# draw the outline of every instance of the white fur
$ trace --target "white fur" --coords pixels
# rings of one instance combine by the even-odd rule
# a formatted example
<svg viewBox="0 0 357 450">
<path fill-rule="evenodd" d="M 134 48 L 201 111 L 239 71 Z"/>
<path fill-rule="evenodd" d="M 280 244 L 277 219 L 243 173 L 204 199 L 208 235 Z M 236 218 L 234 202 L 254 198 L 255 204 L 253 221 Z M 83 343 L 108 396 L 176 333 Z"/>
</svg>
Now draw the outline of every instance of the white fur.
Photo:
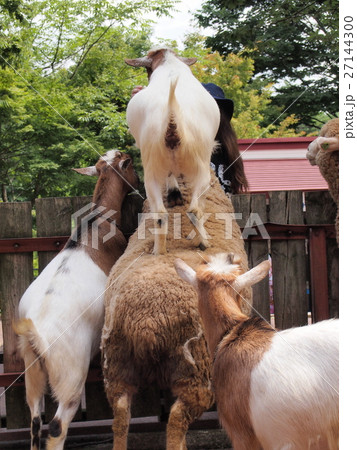
<svg viewBox="0 0 357 450">
<path fill-rule="evenodd" d="M 159 214 L 163 238 L 155 237 L 154 254 L 161 254 L 166 252 L 167 212 L 163 202 L 162 189 L 171 173 L 176 177 L 182 173 L 192 186 L 192 198 L 189 210 L 200 220 L 203 214 L 199 206 L 199 199 L 207 188 L 210 181 L 210 162 L 211 154 L 215 146 L 215 137 L 217 133 L 220 121 L 219 109 L 214 99 L 196 79 L 187 65 L 183 62 L 169 49 L 161 49 L 165 56 L 162 63 L 155 68 L 151 75 L 148 87 L 137 93 L 130 101 L 127 108 L 127 120 L 130 131 L 136 141 L 136 145 L 140 148 L 144 170 L 144 180 L 147 196 L 150 204 L 151 212 Z M 171 117 L 174 121 L 180 141 L 179 147 L 172 149 L 165 146 L 165 137 Z M 203 226 L 198 223 L 197 227 L 203 247 L 208 247 Z M 170 181 L 170 185 L 178 185 Z"/>
<path fill-rule="evenodd" d="M 205 266 L 201 266 L 197 273 L 182 260 L 175 260 L 175 266 L 178 274 L 198 291 L 199 307 L 210 352 L 215 358 L 213 370 L 216 389 L 216 399 L 221 420 L 227 431 L 236 450 L 250 450 L 262 447 L 266 450 L 307 450 L 311 448 L 322 450 L 334 450 L 338 449 L 339 361 L 339 320 L 329 320 L 307 326 L 276 332 L 273 336 L 269 333 L 264 341 L 258 341 L 252 324 L 251 333 L 245 337 L 244 351 L 240 351 L 240 344 L 235 344 L 236 326 L 243 326 L 249 317 L 244 315 L 235 299 L 235 295 L 243 288 L 254 285 L 266 276 L 270 267 L 269 261 L 264 261 L 246 273 L 235 272 L 236 279 L 232 286 L 234 290 L 228 288 L 229 282 L 217 284 L 217 280 L 224 279 L 224 270 L 230 276 L 238 266 L 229 263 L 235 261 L 227 255 L 213 255 Z M 241 405 L 242 398 L 238 396 L 234 397 L 234 392 L 225 391 L 225 377 L 230 380 L 229 386 L 239 386 L 239 391 L 249 393 L 248 406 L 250 414 L 246 414 Z M 219 371 L 215 370 L 215 363 L 219 358 L 222 350 L 227 368 L 235 368 L 229 374 L 219 365 Z M 254 360 L 258 361 L 251 371 L 251 375 L 242 380 L 241 375 Z M 232 342 L 225 348 L 223 336 L 229 337 L 232 333 Z M 259 331 L 262 325 L 255 322 L 255 326 Z"/>
<path fill-rule="evenodd" d="M 103 155 L 100 159 L 104 160 L 105 161 L 109 164 L 112 164 L 115 158 L 117 151 L 115 150 L 109 150 L 111 151 L 107 151 L 105 155 Z"/>
<path fill-rule="evenodd" d="M 218 274 L 223 273 L 229 273 L 233 271 L 238 269 L 238 265 L 236 264 L 232 264 L 227 260 L 227 256 L 225 253 L 221 253 L 216 255 L 215 256 L 209 263 L 209 267 L 213 272 Z"/>
<path fill-rule="evenodd" d="M 19 337 L 19 348 L 25 363 L 26 400 L 30 408 L 32 421 L 31 432 L 31 450 L 38 450 L 41 424 L 41 401 L 48 381 L 52 394 L 59 403 L 54 419 L 50 422 L 47 448 L 53 450 L 62 450 L 68 427 L 78 407 L 92 357 L 99 352 L 100 337 L 104 319 L 104 296 L 107 274 L 116 258 L 122 254 L 127 243 L 119 229 L 115 227 L 115 235 L 111 236 L 110 244 L 105 244 L 109 225 L 98 221 L 98 225 L 89 230 L 82 226 L 82 232 L 76 243 L 70 239 L 67 246 L 46 267 L 25 292 L 19 303 L 19 321 L 13 325 Z M 99 176 L 100 181 L 92 198 L 98 207 L 102 201 L 108 209 L 113 208 L 114 213 L 120 211 L 123 198 L 130 190 L 131 184 L 138 180 L 129 158 L 117 151 L 109 151 L 96 166 L 76 170 L 81 173 Z M 117 187 L 117 195 L 113 199 L 105 188 L 112 183 Z M 99 245 L 98 249 L 85 243 L 95 236 Z M 114 163 L 116 157 L 119 162 L 115 168 L 109 165 Z"/>
<path fill-rule="evenodd" d="M 335 423 L 338 428 L 338 404 L 339 400 L 338 389 L 339 384 L 338 337 L 339 320 L 330 320 L 320 322 L 313 325 L 290 329 L 279 332 L 273 338 L 271 346 L 251 374 L 251 390 L 250 401 L 251 419 L 254 430 L 264 449 L 308 449 L 322 437 L 330 438 L 330 448 L 337 448 L 337 443 L 328 432 Z"/>
<path fill-rule="evenodd" d="M 91 358 L 98 352 L 102 327 L 104 319 L 104 309 L 103 298 L 107 276 L 89 256 L 84 247 L 74 249 L 65 249 L 56 256 L 29 287 L 24 294 L 19 305 L 19 319 L 31 324 L 25 329 L 18 328 L 20 350 L 25 362 L 26 372 L 26 396 L 32 419 L 40 417 L 41 413 L 40 406 L 42 397 L 48 380 L 53 395 L 59 403 L 55 418 L 61 422 L 61 432 L 57 438 L 50 435 L 48 447 L 54 450 L 62 450 L 68 427 L 79 405 Z M 37 446 L 32 439 L 31 449 L 38 450 Z M 32 428 L 32 436 L 38 434 Z"/>
<path fill-rule="evenodd" d="M 84 249 L 69 250 L 63 251 L 56 256 L 43 271 L 40 276 L 31 284 L 22 297 L 19 307 L 19 318 L 31 318 L 46 348 L 45 356 L 50 356 L 62 361 L 64 357 L 75 363 L 83 359 L 88 360 L 94 351 L 98 351 L 101 328 L 104 318 L 103 294 L 107 277 L 103 271 L 93 262 Z M 83 353 L 88 353 L 84 358 Z"/>
</svg>

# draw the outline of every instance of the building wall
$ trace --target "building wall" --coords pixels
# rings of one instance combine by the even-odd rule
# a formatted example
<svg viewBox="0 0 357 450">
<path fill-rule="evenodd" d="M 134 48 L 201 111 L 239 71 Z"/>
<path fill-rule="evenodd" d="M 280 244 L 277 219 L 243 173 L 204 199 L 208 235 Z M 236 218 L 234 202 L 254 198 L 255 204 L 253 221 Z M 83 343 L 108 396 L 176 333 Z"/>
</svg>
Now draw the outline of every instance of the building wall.
<svg viewBox="0 0 357 450">
<path fill-rule="evenodd" d="M 242 139 L 238 140 L 239 149 L 243 160 L 245 171 L 249 184 L 249 192 L 264 192 L 269 191 L 292 190 L 310 191 L 311 190 L 327 190 L 328 188 L 326 181 L 321 175 L 318 166 L 311 166 L 306 157 L 307 147 L 316 137 L 299 137 L 297 138 L 280 138 Z"/>
</svg>

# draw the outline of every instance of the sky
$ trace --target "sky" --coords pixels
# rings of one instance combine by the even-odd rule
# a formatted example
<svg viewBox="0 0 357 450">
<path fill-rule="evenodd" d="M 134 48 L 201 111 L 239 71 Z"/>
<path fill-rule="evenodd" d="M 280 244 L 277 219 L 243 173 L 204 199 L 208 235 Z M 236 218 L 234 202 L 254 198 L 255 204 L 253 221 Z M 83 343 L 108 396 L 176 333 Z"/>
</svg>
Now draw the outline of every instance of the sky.
<svg viewBox="0 0 357 450">
<path fill-rule="evenodd" d="M 154 33 L 153 34 L 153 38 L 154 44 L 157 39 L 164 39 L 175 40 L 179 43 L 179 48 L 183 50 L 183 42 L 185 35 L 191 32 L 199 30 L 198 25 L 194 25 L 194 20 L 193 13 L 199 9 L 204 0 L 182 0 L 174 7 L 179 11 L 175 12 L 172 12 L 172 18 L 164 17 L 157 19 L 157 24 L 153 26 Z M 205 29 L 206 30 L 200 29 L 201 34 L 205 35 L 209 35 L 209 30 Z"/>
</svg>

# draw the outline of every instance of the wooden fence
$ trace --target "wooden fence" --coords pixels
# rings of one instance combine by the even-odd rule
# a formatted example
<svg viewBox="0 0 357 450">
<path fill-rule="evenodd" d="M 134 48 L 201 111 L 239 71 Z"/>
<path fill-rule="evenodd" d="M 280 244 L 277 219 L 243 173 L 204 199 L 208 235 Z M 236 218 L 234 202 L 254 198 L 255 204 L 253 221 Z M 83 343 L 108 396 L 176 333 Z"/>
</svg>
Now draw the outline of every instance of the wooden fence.
<svg viewBox="0 0 357 450">
<path fill-rule="evenodd" d="M 254 286 L 254 310 L 270 321 L 273 307 L 276 327 L 281 329 L 307 324 L 309 311 L 313 321 L 338 316 L 338 249 L 335 237 L 334 221 L 336 209 L 327 191 L 313 192 L 285 191 L 266 194 L 248 194 L 233 196 L 232 202 L 245 238 L 245 243 L 251 267 L 270 256 L 272 260 L 272 277 Z M 0 375 L 0 393 L 6 400 L 6 416 L 1 417 L 0 441 L 28 436 L 29 412 L 25 404 L 24 376 L 18 376 L 24 368 L 16 349 L 16 339 L 10 323 L 17 317 L 17 305 L 21 296 L 33 279 L 33 268 L 34 252 L 38 251 L 39 273 L 63 246 L 71 230 L 71 215 L 90 202 L 91 197 L 47 198 L 35 200 L 34 212 L 30 203 L 0 203 L 0 295 L 4 343 L 3 356 L 4 373 Z M 111 418 L 111 411 L 106 401 L 102 384 L 100 363 L 93 363 L 86 385 L 85 399 L 76 416 L 82 427 L 73 426 L 68 434 L 78 434 L 85 426 L 84 421 L 91 424 L 91 432 L 110 432 L 110 422 L 97 422 L 98 420 Z M 167 395 L 154 389 L 140 392 L 134 401 L 133 418 L 156 417 L 156 429 L 163 426 L 162 418 L 168 411 Z M 123 231 L 128 237 L 137 227 L 137 215 L 141 211 L 142 201 L 140 197 L 133 195 L 128 197 L 123 206 Z M 44 423 L 52 418 L 55 406 L 50 398 L 45 396 Z M 201 422 L 200 427 L 210 426 L 208 415 L 208 420 Z M 133 419 L 131 429 L 141 425 Z M 145 430 L 150 429 L 150 421 L 142 420 L 146 423 Z M 26 427 L 22 434 L 13 430 Z M 34 227 L 36 231 L 36 238 L 32 237 Z"/>
</svg>

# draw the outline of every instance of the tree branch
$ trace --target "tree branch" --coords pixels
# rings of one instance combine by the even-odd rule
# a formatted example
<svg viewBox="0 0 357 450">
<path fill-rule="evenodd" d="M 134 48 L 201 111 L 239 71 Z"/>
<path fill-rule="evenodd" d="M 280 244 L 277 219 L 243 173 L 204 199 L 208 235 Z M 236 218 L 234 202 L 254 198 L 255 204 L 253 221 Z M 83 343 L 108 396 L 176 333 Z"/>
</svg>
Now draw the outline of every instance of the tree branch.
<svg viewBox="0 0 357 450">
<path fill-rule="evenodd" d="M 56 61 L 58 54 L 62 36 L 63 32 L 64 22 L 65 24 L 64 16 L 63 18 L 60 25 L 60 30 L 59 35 L 57 40 L 57 44 L 52 62 L 50 64 L 51 69 L 52 67 L 52 72 L 54 72 L 54 65 Z"/>
<path fill-rule="evenodd" d="M 2 194 L 2 198 L 3 202 L 8 202 L 8 198 L 6 188 L 6 186 L 3 182 L 1 186 Z"/>
<path fill-rule="evenodd" d="M 83 62 L 91 49 L 96 45 L 109 30 L 114 24 L 114 21 L 113 23 L 109 25 L 97 39 L 91 43 L 87 49 L 84 52 L 77 64 L 72 74 L 69 78 L 71 80 L 72 80 L 78 71 L 78 70 L 80 66 Z"/>
</svg>

